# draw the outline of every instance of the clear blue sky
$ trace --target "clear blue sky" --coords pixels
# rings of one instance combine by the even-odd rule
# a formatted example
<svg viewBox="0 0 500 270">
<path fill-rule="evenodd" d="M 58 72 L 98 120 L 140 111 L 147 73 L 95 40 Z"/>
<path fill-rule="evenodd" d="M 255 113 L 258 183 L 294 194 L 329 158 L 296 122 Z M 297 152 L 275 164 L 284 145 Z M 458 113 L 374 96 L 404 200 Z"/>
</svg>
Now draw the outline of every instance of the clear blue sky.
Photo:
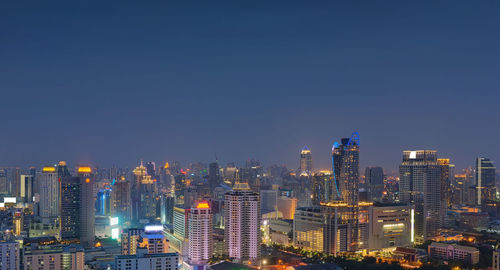
<svg viewBox="0 0 500 270">
<path fill-rule="evenodd" d="M 1 1 L 0 9 L 0 165 L 28 166 L 65 160 L 71 163 L 86 162 L 104 165 L 133 165 L 140 159 L 151 160 L 212 161 L 216 152 L 222 162 L 235 161 L 241 164 L 247 158 L 254 157 L 268 164 L 281 163 L 297 168 L 300 149 L 306 144 L 312 149 L 315 167 L 328 167 L 331 143 L 356 129 L 361 135 L 361 165 L 378 165 L 395 170 L 401 159 L 401 151 L 407 149 L 437 149 L 440 157 L 450 157 L 459 168 L 472 164 L 476 155 L 485 155 L 500 163 L 500 34 L 500 1 L 140 1 Z"/>
</svg>

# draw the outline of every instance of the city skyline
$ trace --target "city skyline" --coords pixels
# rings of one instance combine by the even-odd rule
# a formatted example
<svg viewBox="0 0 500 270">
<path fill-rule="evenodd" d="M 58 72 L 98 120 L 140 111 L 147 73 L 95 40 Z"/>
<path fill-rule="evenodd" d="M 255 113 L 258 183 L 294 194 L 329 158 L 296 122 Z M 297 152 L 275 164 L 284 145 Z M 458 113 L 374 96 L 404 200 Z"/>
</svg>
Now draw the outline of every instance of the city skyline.
<svg viewBox="0 0 500 270">
<path fill-rule="evenodd" d="M 329 168 L 329 147 L 335 139 L 356 130 L 361 134 L 360 167 L 379 166 L 396 171 L 401 160 L 399 152 L 410 149 L 436 149 L 442 158 L 449 158 L 459 168 L 473 165 L 478 155 L 500 161 L 499 141 L 478 138 L 500 134 L 500 128 L 491 122 L 500 115 L 498 87 L 499 81 L 493 70 L 498 70 L 500 39 L 496 34 L 500 20 L 496 15 L 500 5 L 494 2 L 482 5 L 465 1 L 455 1 L 451 4 L 439 1 L 431 4 L 388 1 L 384 4 L 355 2 L 343 3 L 326 2 L 304 3 L 287 1 L 240 3 L 226 2 L 198 4 L 156 3 L 145 5 L 124 2 L 84 3 L 50 2 L 27 7 L 20 2 L 1 3 L 0 18 L 4 40 L 0 45 L 2 56 L 0 83 L 3 103 L 0 107 L 0 120 L 3 124 L 0 136 L 0 164 L 7 166 L 27 166 L 66 159 L 70 164 L 133 165 L 139 159 L 149 160 L 212 161 L 215 154 L 224 162 L 242 162 L 249 158 L 259 159 L 265 164 L 284 164 L 293 169 L 298 168 L 297 153 L 305 144 L 312 150 L 314 167 Z"/>
</svg>

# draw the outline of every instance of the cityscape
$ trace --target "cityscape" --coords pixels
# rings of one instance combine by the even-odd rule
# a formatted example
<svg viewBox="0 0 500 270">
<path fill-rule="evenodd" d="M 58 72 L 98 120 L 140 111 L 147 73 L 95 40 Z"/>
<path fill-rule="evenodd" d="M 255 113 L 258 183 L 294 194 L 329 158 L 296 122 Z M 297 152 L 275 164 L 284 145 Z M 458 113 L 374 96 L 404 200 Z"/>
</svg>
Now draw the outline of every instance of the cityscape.
<svg viewBox="0 0 500 270">
<path fill-rule="evenodd" d="M 444 1 L 427 2 L 379 1 L 212 1 L 208 2 L 154 1 L 50 1 L 4 1 L 0 7 L 0 270 L 396 270 L 400 269 L 445 270 L 500 270 L 500 140 L 499 72 L 500 68 L 500 2 Z"/>
</svg>

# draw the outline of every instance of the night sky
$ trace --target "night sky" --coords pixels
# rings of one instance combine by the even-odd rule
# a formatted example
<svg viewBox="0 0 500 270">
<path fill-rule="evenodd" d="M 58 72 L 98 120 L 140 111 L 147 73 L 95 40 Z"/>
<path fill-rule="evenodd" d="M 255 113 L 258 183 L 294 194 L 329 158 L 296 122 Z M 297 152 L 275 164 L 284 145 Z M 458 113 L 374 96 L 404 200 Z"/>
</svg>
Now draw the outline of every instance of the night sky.
<svg viewBox="0 0 500 270">
<path fill-rule="evenodd" d="M 361 165 L 379 165 L 395 171 L 401 160 L 401 151 L 408 149 L 437 149 L 439 157 L 450 157 L 459 169 L 472 164 L 476 156 L 481 155 L 491 158 L 500 166 L 500 1 L 236 1 L 60 1 L 1 1 L 0 7 L 0 166 L 23 166 L 49 164 L 66 159 L 71 166 L 80 163 L 105 166 L 132 166 L 141 160 L 213 161 L 216 153 L 221 163 L 234 161 L 241 166 L 247 158 L 256 158 L 267 164 L 284 164 L 297 169 L 300 149 L 306 144 L 312 151 L 314 167 L 328 168 L 331 143 L 358 130 L 361 138 Z"/>
</svg>

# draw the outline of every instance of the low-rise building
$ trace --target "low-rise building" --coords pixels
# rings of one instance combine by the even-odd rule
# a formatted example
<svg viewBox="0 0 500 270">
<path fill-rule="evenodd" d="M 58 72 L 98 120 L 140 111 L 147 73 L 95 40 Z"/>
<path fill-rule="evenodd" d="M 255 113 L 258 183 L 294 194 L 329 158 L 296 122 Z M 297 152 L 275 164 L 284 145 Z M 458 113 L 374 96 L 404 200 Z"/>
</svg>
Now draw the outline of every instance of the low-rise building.
<svg viewBox="0 0 500 270">
<path fill-rule="evenodd" d="M 84 251 L 82 247 L 78 246 L 51 245 L 49 246 L 40 246 L 36 245 L 30 246 L 25 246 L 23 254 L 23 261 L 24 269 L 29 270 L 59 269 L 83 270 L 85 265 L 84 260 Z"/>
<path fill-rule="evenodd" d="M 115 270 L 179 270 L 179 255 L 176 253 L 169 253 L 147 254 L 139 252 L 134 255 L 123 255 L 115 257 Z"/>
<path fill-rule="evenodd" d="M 434 242 L 428 246 L 428 255 L 430 259 L 438 259 L 447 261 L 456 260 L 464 262 L 473 265 L 479 263 L 479 254 L 480 254 L 478 249 L 474 247 L 463 246 L 455 244 L 451 244 Z"/>
</svg>

